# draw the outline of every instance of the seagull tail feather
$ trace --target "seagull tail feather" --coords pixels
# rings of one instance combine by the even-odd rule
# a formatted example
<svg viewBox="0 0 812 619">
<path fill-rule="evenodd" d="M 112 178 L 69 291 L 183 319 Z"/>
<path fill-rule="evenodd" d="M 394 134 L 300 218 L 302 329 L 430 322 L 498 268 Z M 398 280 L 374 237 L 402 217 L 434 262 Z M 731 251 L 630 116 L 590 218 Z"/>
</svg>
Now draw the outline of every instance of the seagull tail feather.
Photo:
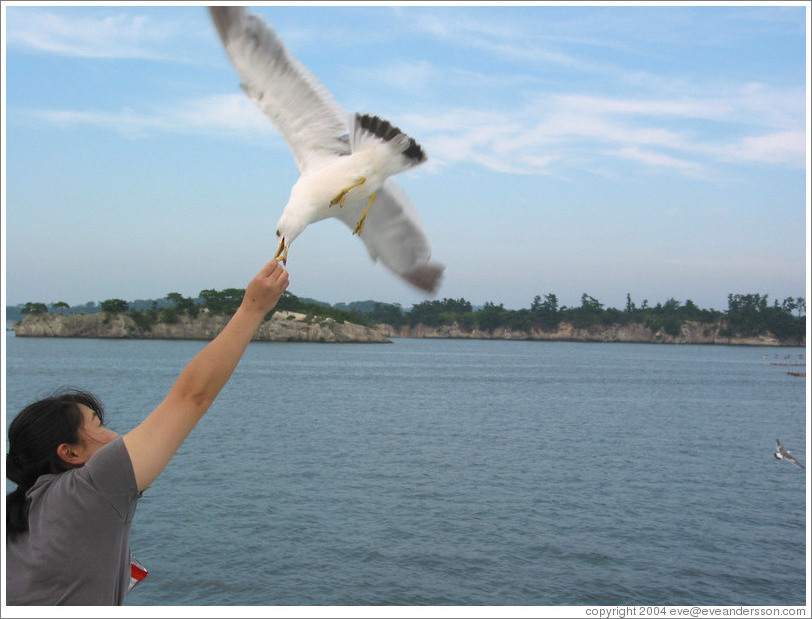
<svg viewBox="0 0 812 619">
<path fill-rule="evenodd" d="M 387 143 L 402 155 L 406 167 L 413 167 L 425 161 L 427 157 L 422 147 L 412 138 L 388 121 L 377 116 L 366 114 L 355 114 L 351 139 L 351 145 L 352 151 L 365 140 L 373 137 Z"/>
</svg>

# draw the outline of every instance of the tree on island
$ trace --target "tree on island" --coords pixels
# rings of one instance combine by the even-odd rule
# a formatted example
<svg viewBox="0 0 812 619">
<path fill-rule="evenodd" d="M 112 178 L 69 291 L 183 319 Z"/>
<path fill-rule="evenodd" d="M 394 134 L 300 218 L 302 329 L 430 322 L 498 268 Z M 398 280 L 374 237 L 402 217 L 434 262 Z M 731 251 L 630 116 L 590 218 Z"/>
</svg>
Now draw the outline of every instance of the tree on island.
<svg viewBox="0 0 812 619">
<path fill-rule="evenodd" d="M 564 323 L 586 330 L 598 326 L 641 324 L 653 332 L 679 336 L 687 322 L 700 323 L 717 330 L 722 337 L 751 337 L 769 333 L 785 343 L 800 343 L 806 339 L 805 299 L 789 297 L 769 304 L 768 294 L 729 294 L 727 312 L 702 309 L 689 299 L 683 303 L 673 298 L 651 307 L 645 299 L 638 306 L 627 293 L 624 310 L 608 307 L 587 293 L 582 294 L 580 305 L 572 307 L 561 306 L 555 294 L 536 295 L 528 309 L 510 310 L 500 303 L 487 302 L 477 311 L 467 299 L 426 300 L 405 311 L 397 304 L 371 302 L 364 304 L 364 311 L 354 307 L 350 312 L 325 304 L 303 300 L 286 290 L 274 311 L 285 311 L 305 314 L 309 320 L 331 319 L 369 325 L 386 324 L 396 329 L 404 326 L 453 327 L 467 333 L 477 329 L 490 332 L 500 328 L 515 331 L 555 331 Z M 229 288 L 224 290 L 202 290 L 197 300 L 184 297 L 178 293 L 169 293 L 166 298 L 170 306 L 159 310 L 157 301 L 153 301 L 152 308 L 128 311 L 128 303 L 120 299 L 111 299 L 101 303 L 101 310 L 108 313 L 127 313 L 140 328 L 148 332 L 155 323 L 175 323 L 184 315 L 194 319 L 202 310 L 214 314 L 230 314 L 237 310 L 245 289 Z M 28 302 L 20 310 L 22 314 L 41 314 L 49 312 L 45 304 Z M 68 308 L 66 303 L 54 303 L 52 308 Z"/>
<path fill-rule="evenodd" d="M 42 303 L 34 302 L 27 302 L 22 309 L 21 313 L 25 315 L 36 315 L 43 314 L 48 312 L 48 308 L 46 304 Z"/>
<path fill-rule="evenodd" d="M 122 313 L 127 312 L 129 308 L 129 304 L 125 301 L 121 299 L 107 299 L 109 300 L 102 301 L 100 307 L 103 312 L 114 313 Z"/>
</svg>

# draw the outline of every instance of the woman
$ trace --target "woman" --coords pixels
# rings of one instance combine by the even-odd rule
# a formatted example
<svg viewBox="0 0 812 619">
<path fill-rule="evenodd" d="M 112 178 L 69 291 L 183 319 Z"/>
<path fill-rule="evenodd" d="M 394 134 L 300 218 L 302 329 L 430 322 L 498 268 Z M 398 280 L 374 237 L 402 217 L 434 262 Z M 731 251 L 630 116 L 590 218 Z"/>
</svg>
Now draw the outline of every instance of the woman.
<svg viewBox="0 0 812 619">
<path fill-rule="evenodd" d="M 129 531 L 138 497 L 159 475 L 229 379 L 265 315 L 275 306 L 288 284 L 288 273 L 277 261 L 269 262 L 249 284 L 241 305 L 220 334 L 185 366 L 166 398 L 135 428 L 122 437 L 104 427 L 103 408 L 92 395 L 74 390 L 28 405 L 11 423 L 8 433 L 7 477 L 19 487 L 7 497 L 6 593 L 8 605 L 105 605 L 122 603 L 130 583 Z"/>
</svg>

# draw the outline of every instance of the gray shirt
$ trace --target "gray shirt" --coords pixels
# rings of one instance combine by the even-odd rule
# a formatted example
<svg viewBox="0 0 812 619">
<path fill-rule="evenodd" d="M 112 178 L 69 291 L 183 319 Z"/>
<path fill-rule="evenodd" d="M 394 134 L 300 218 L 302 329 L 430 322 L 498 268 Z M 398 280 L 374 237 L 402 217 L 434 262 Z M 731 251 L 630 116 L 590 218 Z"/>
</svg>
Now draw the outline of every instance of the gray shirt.
<svg viewBox="0 0 812 619">
<path fill-rule="evenodd" d="M 120 605 L 128 591 L 130 570 L 129 551 L 130 528 L 139 495 L 131 461 L 123 441 L 120 437 L 99 450 L 83 467 L 55 475 L 42 475 L 26 495 L 30 499 L 29 530 L 7 541 L 6 583 L 7 605 Z"/>
</svg>

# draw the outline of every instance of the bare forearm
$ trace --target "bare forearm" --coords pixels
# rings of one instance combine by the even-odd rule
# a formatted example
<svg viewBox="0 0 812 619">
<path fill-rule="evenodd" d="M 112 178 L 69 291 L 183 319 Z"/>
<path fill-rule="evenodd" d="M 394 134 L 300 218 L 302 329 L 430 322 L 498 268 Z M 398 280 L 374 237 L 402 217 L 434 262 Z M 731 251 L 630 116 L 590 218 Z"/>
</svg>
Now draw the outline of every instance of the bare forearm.
<svg viewBox="0 0 812 619">
<path fill-rule="evenodd" d="M 183 400 L 193 405 L 202 416 L 231 377 L 254 334 L 261 323 L 263 316 L 256 312 L 250 312 L 241 306 L 218 336 L 213 340 L 190 361 L 176 380 L 169 397 Z"/>
<path fill-rule="evenodd" d="M 265 315 L 273 308 L 288 285 L 288 275 L 282 266 L 273 261 L 265 266 L 249 284 L 241 306 L 218 336 L 194 357 L 182 371 L 167 397 L 135 428 L 123 437 L 130 456 L 139 490 L 145 490 L 161 472 L 184 440 L 207 410 L 234 372 L 241 357 Z"/>
<path fill-rule="evenodd" d="M 192 359 L 180 375 L 168 397 L 178 398 L 185 403 L 191 403 L 198 415 L 202 415 L 215 399 L 234 371 L 241 357 L 267 312 L 275 306 L 280 296 L 287 286 L 287 274 L 278 263 L 272 261 L 248 284 L 242 303 L 220 334 Z"/>
</svg>

